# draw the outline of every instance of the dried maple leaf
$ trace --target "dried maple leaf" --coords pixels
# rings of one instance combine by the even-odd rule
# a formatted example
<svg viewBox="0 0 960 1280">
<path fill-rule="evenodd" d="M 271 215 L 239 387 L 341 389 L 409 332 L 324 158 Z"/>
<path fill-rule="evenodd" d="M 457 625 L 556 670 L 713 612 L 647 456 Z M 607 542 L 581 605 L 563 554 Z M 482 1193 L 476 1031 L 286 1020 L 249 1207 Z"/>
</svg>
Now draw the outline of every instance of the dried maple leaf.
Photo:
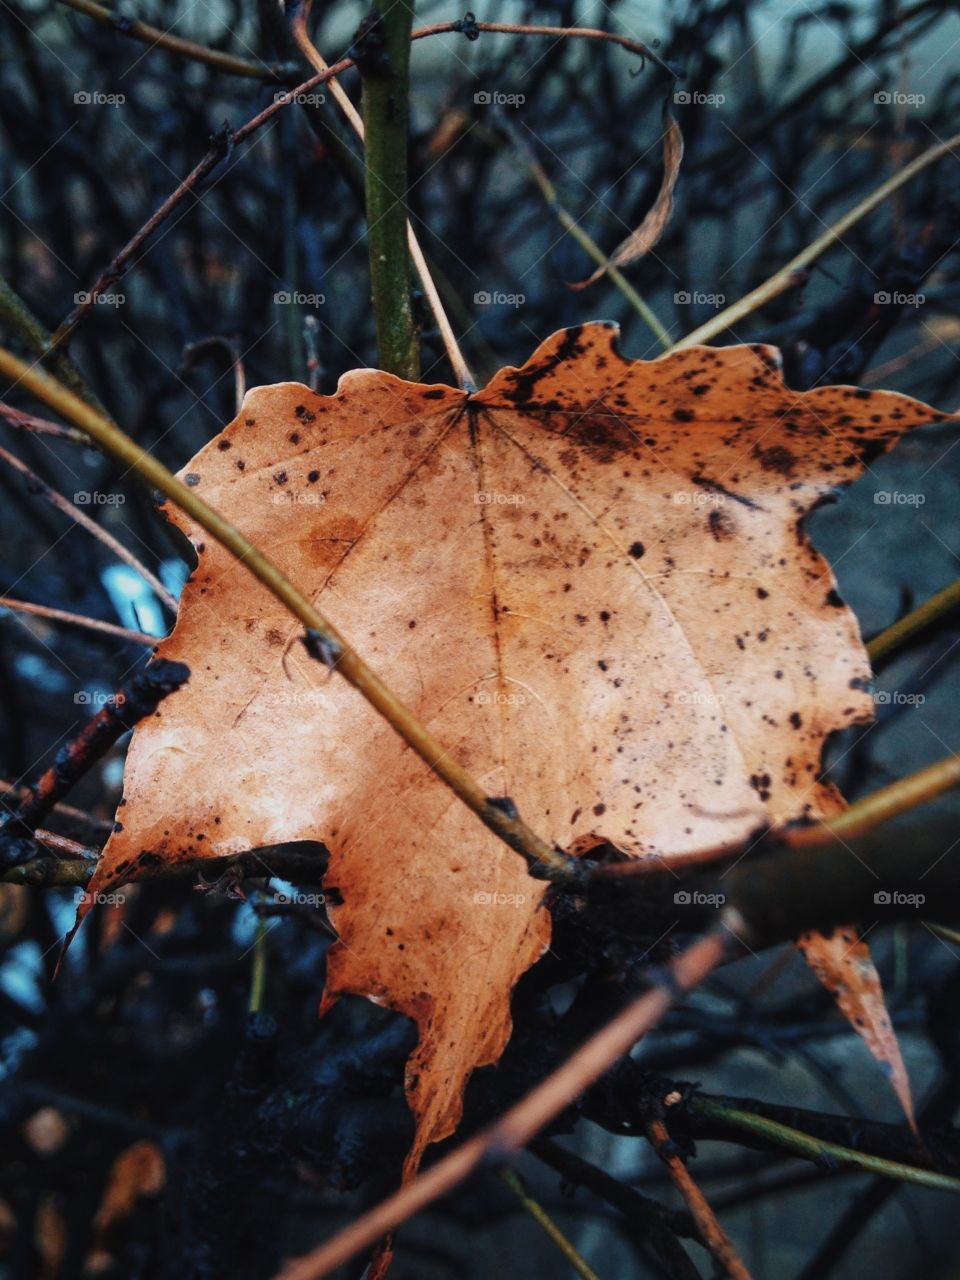
<svg viewBox="0 0 960 1280">
<path fill-rule="evenodd" d="M 290 383 L 250 391 L 239 416 L 185 467 L 185 480 L 247 533 L 318 605 L 493 796 L 510 796 L 541 836 L 578 851 L 606 839 L 629 854 L 673 855 L 742 839 L 759 825 L 835 813 L 843 801 L 818 775 L 826 735 L 871 717 L 870 672 L 854 616 L 839 600 L 831 571 L 802 533 L 801 517 L 910 427 L 945 417 L 905 396 L 840 387 L 797 393 L 785 388 L 771 347 L 691 348 L 646 364 L 621 357 L 613 325 L 594 324 L 554 334 L 521 369 L 503 369 L 481 393 L 412 384 L 370 369 L 347 374 L 329 398 Z M 198 547 L 199 566 L 186 587 L 175 630 L 157 651 L 191 666 L 191 679 L 133 733 L 118 832 L 107 843 L 90 896 L 155 861 L 217 856 L 282 841 L 321 839 L 330 847 L 330 913 L 341 938 L 330 951 L 325 1001 L 358 992 L 413 1017 L 421 1035 L 406 1078 L 418 1134 L 407 1167 L 456 1125 L 469 1072 L 499 1057 L 509 1032 L 509 996 L 518 977 L 547 947 L 550 925 L 541 883 L 452 795 L 354 690 L 305 654 L 301 627 L 230 555 L 173 512 Z M 811 961 L 837 993 L 909 1095 L 888 1023 L 866 949 L 837 935 L 805 942 Z"/>
</svg>

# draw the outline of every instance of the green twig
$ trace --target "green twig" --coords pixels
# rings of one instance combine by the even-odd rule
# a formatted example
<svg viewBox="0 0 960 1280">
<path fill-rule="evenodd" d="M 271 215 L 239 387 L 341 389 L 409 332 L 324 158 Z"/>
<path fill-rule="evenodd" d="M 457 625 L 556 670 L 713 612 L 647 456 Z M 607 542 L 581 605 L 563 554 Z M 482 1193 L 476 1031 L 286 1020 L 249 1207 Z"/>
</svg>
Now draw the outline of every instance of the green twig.
<svg viewBox="0 0 960 1280">
<path fill-rule="evenodd" d="M 380 0 L 373 10 L 378 19 L 366 38 L 368 54 L 359 58 L 363 91 L 362 102 L 365 133 L 365 189 L 372 296 L 378 339 L 380 368 L 412 381 L 419 379 L 419 349 L 413 314 L 406 204 L 408 184 L 409 70 L 413 7 L 404 0 Z"/>
<path fill-rule="evenodd" d="M 852 1165 L 886 1177 L 960 1195 L 960 1179 L 944 1174 L 876 1156 L 816 1138 L 781 1123 L 753 1113 L 737 1109 L 716 1100 L 695 1096 L 687 1103 L 692 1113 L 752 1134 L 796 1155 L 823 1165 Z"/>
<path fill-rule="evenodd" d="M 267 935 L 269 931 L 264 916 L 258 913 L 256 921 L 256 929 L 253 950 L 253 959 L 248 1007 L 249 1014 L 256 1014 L 262 1011 L 267 968 Z"/>
<path fill-rule="evenodd" d="M 560 1251 L 577 1274 L 585 1280 L 600 1280 L 597 1274 L 586 1262 L 573 1244 L 539 1202 L 529 1193 L 524 1182 L 514 1170 L 507 1168 L 501 1171 L 501 1178 L 507 1186 L 516 1196 L 524 1208 Z"/>
<path fill-rule="evenodd" d="M 876 665 L 918 633 L 934 623 L 949 610 L 960 604 L 960 580 L 959 578 L 872 639 L 866 646 L 871 662 Z"/>
<path fill-rule="evenodd" d="M 53 342 L 51 335 L 6 280 L 0 277 L 0 324 L 21 337 L 36 358 L 43 360 L 50 357 L 49 363 L 58 380 L 82 399 L 95 407 L 102 413 L 106 413 L 101 403 L 86 383 L 82 375 L 71 360 L 63 352 L 52 356 Z"/>
</svg>

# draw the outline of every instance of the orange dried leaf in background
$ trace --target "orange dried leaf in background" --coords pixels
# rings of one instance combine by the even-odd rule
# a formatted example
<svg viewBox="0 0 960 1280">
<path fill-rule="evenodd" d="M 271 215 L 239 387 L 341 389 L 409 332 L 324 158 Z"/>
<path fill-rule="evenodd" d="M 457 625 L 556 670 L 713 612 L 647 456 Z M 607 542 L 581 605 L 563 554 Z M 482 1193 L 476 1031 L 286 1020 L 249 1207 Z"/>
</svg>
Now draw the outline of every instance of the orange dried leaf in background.
<svg viewBox="0 0 960 1280">
<path fill-rule="evenodd" d="M 583 289 L 601 278 L 610 266 L 619 267 L 629 265 L 649 253 L 662 236 L 673 212 L 674 190 L 679 177 L 684 151 L 683 135 L 679 125 L 666 104 L 661 115 L 664 129 L 663 173 L 657 197 L 638 227 L 620 243 L 605 265 L 600 266 L 585 280 L 568 286 L 577 290 Z"/>
<path fill-rule="evenodd" d="M 140 1140 L 122 1151 L 114 1160 L 108 1174 L 101 1201 L 93 1221 L 94 1246 L 85 1262 L 84 1275 L 93 1276 L 112 1269 L 114 1262 L 114 1238 L 142 1199 L 158 1195 L 163 1190 L 166 1180 L 166 1163 L 162 1152 L 156 1144 L 148 1140 Z"/>
<path fill-rule="evenodd" d="M 772 347 L 691 348 L 646 364 L 621 357 L 612 325 L 594 324 L 553 334 L 521 369 L 506 368 L 474 396 L 365 369 L 348 374 L 329 398 L 290 383 L 250 391 L 238 417 L 184 468 L 185 479 L 277 562 L 493 796 L 509 796 L 542 837 L 580 852 L 605 839 L 631 855 L 674 855 L 743 839 L 760 825 L 836 813 L 843 801 L 817 774 L 828 733 L 871 718 L 870 671 L 854 617 L 837 596 L 833 575 L 800 528 L 803 515 L 911 427 L 946 416 L 904 396 L 839 387 L 797 393 L 785 388 Z M 169 513 L 197 544 L 200 565 L 186 587 L 175 630 L 157 652 L 191 666 L 191 679 L 135 730 L 127 762 L 122 827 L 109 839 L 91 891 L 135 877 L 143 862 L 211 857 L 290 840 L 323 840 L 332 852 L 326 886 L 339 894 L 329 912 L 341 939 L 330 951 L 325 1001 L 358 992 L 414 1018 L 421 1038 L 408 1066 L 407 1095 L 418 1124 L 408 1172 L 427 1145 L 454 1130 L 469 1073 L 499 1058 L 510 1030 L 509 997 L 517 978 L 541 955 L 551 936 L 542 883 L 461 805 L 352 688 L 305 654 L 301 627 L 257 581 L 178 511 Z M 847 1001 L 877 980 L 868 958 L 843 977 Z M 822 942 L 814 959 L 825 981 L 836 981 L 836 942 Z M 886 1054 L 902 1073 L 892 1036 Z"/>
</svg>

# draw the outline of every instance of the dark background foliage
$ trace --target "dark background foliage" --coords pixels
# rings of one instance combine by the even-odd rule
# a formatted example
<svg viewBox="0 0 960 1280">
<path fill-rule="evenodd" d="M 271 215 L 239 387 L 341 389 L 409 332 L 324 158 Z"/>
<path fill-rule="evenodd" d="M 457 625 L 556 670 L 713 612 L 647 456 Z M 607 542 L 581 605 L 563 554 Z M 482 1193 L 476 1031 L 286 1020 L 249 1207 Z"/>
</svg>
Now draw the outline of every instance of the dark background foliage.
<svg viewBox="0 0 960 1280">
<path fill-rule="evenodd" d="M 56 986 L 50 980 L 73 896 L 0 887 L 0 1131 L 0 1277 L 261 1277 L 393 1186 L 410 1127 L 400 1093 L 408 1025 L 360 1001 L 345 1001 L 320 1025 L 315 1018 L 329 933 L 309 902 L 270 916 L 265 1016 L 247 1023 L 257 891 L 174 883 L 131 891 L 122 925 L 96 912 Z M 949 135 L 958 120 L 960 23 L 950 3 L 805 3 L 694 0 L 660 7 L 491 4 L 479 18 L 606 26 L 651 42 L 680 71 L 686 155 L 673 221 L 654 253 L 627 273 L 674 339 L 764 279 L 909 157 Z M 608 45 L 451 34 L 414 48 L 410 205 L 469 361 L 482 376 L 523 359 L 556 327 L 598 317 L 620 320 L 625 354 L 652 358 L 660 349 L 650 329 L 608 281 L 572 293 L 592 264 L 563 232 L 528 173 L 532 153 L 556 184 L 561 202 L 608 251 L 642 218 L 660 183 L 660 107 L 677 89 L 660 70 Z M 234 356 L 252 384 L 307 378 L 311 351 L 321 391 L 347 369 L 377 363 L 354 148 L 329 104 L 290 106 L 222 162 L 151 240 L 113 290 L 123 301 L 93 307 L 70 349 L 98 397 L 136 438 L 176 469 L 235 413 Z M 58 4 L 2 3 L 0 262 L 6 279 L 51 330 L 229 121 L 233 129 L 273 100 L 278 85 L 227 76 L 137 43 Z M 660 1168 L 628 1130 L 642 1118 L 649 1073 L 854 1117 L 898 1118 L 881 1075 L 788 949 L 738 966 L 670 1016 L 639 1057 L 586 1097 L 571 1145 L 626 1184 L 675 1205 Z M 811 274 L 724 340 L 769 340 L 781 345 L 791 386 L 847 381 L 905 390 L 949 410 L 958 403 L 958 169 L 955 158 L 928 169 L 879 212 L 859 223 Z M 715 1141 L 701 1130 L 695 1171 L 760 1276 L 952 1275 L 947 1198 Z M 812 526 L 869 634 L 956 576 L 957 519 L 951 437 L 932 429 L 903 447 Z M 7 780 L 30 779 L 77 730 L 90 705 L 143 662 L 139 647 L 9 613 L 0 616 L 0 769 Z M 515 1039 L 500 1070 L 479 1073 L 470 1091 L 465 1132 L 501 1110 L 624 1000 L 646 947 L 610 955 L 561 920 L 555 957 L 535 969 L 517 991 Z M 110 554 L 0 465 L 0 590 L 9 595 L 138 628 L 157 615 L 150 593 L 109 586 Z M 876 727 L 836 746 L 834 775 L 852 796 L 956 748 L 955 622 L 948 621 L 892 666 Z M 556 1275 L 558 1258 L 492 1170 L 404 1232 L 396 1276 Z M 898 1029 L 929 1122 L 947 1125 L 957 1104 L 956 949 L 921 928 L 876 937 Z M 105 457 L 0 425 L 2 441 L 65 494 L 123 495 L 85 508 L 173 582 L 189 554 L 155 516 L 151 497 Z M 671 1275 L 653 1251 L 638 1201 L 622 1214 L 541 1150 L 521 1167 L 603 1277 Z M 255 60 L 297 63 L 265 3 L 137 6 L 137 16 Z M 158 1143 L 167 1160 L 168 1185 L 98 1243 L 92 1224 L 112 1160 L 139 1138 Z M 119 797 L 121 747 L 86 777 L 73 798 L 90 816 L 50 822 L 96 845 Z M 337 2 L 317 14 L 317 44 L 331 56 L 347 47 L 363 8 Z M 23 1125 L 46 1107 L 67 1123 L 61 1146 L 46 1156 Z M 440 342 L 423 313 L 424 380 L 449 377 Z M 924 494 L 920 507 L 874 500 L 892 490 Z M 418 23 L 462 16 L 431 3 Z M 897 91 L 923 94 L 922 104 L 876 101 Z M 923 305 L 877 301 L 882 294 L 923 295 Z M 16 388 L 5 402 L 36 410 Z"/>
</svg>

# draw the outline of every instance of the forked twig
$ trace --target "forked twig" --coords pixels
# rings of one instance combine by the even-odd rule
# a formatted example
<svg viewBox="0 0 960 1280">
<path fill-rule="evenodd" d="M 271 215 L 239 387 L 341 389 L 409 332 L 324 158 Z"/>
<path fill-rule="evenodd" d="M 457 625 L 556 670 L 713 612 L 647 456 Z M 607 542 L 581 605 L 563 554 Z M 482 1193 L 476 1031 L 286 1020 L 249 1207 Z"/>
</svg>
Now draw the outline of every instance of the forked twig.
<svg viewBox="0 0 960 1280">
<path fill-rule="evenodd" d="M 93 307 L 99 294 L 121 278 L 149 237 L 217 166 L 228 152 L 245 141 L 271 119 L 276 113 L 324 83 L 335 84 L 337 76 L 356 65 L 354 58 L 344 57 L 283 94 L 234 132 L 222 131 L 214 137 L 212 146 L 155 212 L 134 234 L 84 295 L 82 300 L 58 327 L 49 342 L 45 340 L 40 350 L 52 353 L 69 341 L 76 329 Z M 501 34 L 541 36 L 555 38 L 579 38 L 611 42 L 642 58 L 649 58 L 671 74 L 676 73 L 645 45 L 614 33 L 594 29 L 525 25 L 476 23 L 469 29 Z M 463 20 L 422 27 L 411 34 L 412 41 L 449 33 L 461 33 L 467 30 Z M 340 101 L 336 88 L 330 92 Z M 347 98 L 350 110 L 355 110 Z"/>
</svg>

